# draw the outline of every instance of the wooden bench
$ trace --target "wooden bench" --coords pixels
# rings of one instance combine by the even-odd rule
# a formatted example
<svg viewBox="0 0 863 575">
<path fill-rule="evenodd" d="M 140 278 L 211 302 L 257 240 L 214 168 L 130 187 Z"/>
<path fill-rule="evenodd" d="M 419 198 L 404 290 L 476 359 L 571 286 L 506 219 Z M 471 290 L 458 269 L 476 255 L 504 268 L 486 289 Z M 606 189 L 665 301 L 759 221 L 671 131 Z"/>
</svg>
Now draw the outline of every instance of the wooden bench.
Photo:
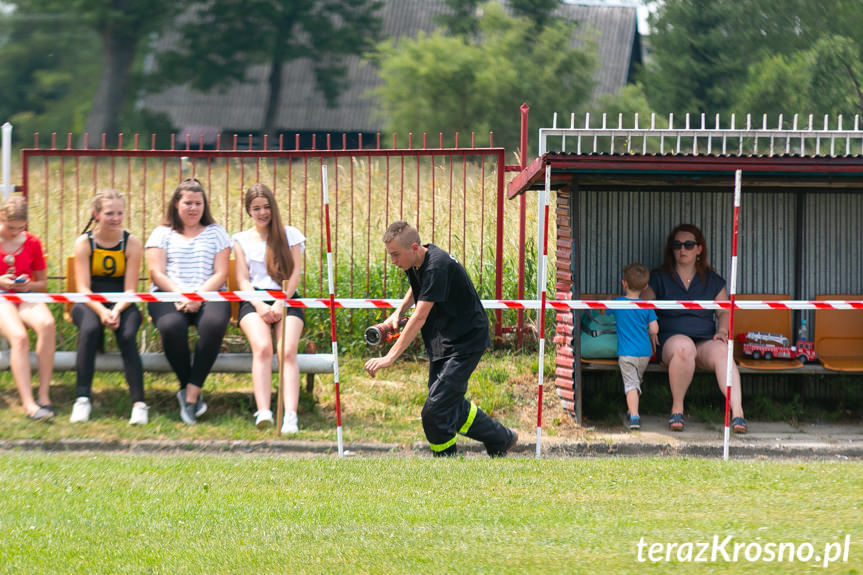
<svg viewBox="0 0 863 575">
<path fill-rule="evenodd" d="M 211 371 L 217 373 L 251 373 L 252 353 L 220 353 Z M 316 374 L 333 373 L 334 365 L 332 354 L 312 353 L 314 354 L 298 354 L 297 358 L 300 372 L 311 375 Z M 97 353 L 95 367 L 97 371 L 123 371 L 123 361 L 119 352 Z M 153 352 L 141 354 L 144 371 L 155 372 L 170 372 L 171 368 L 164 354 Z M 56 351 L 54 371 L 75 371 L 77 351 Z M 10 365 L 8 351 L 0 351 L 0 370 L 8 370 Z M 30 352 L 30 358 L 31 368 L 35 370 L 39 367 L 35 352 Z M 275 356 L 273 362 L 274 373 L 278 370 L 278 364 Z"/>
<path fill-rule="evenodd" d="M 792 311 L 789 309 L 775 310 L 736 309 L 734 315 L 734 335 L 740 334 L 751 331 L 757 331 L 778 334 L 784 336 L 789 342 L 794 341 Z M 778 372 L 801 369 L 805 364 L 797 359 L 753 359 L 742 354 L 742 343 L 735 340 L 734 357 L 739 367 L 746 367 L 758 371 Z M 734 298 L 746 301 L 789 300 L 791 296 L 784 294 L 738 294 Z"/>
<path fill-rule="evenodd" d="M 838 371 L 863 372 L 863 311 L 842 311 L 816 310 L 816 323 L 821 312 L 830 314 L 827 321 L 823 321 L 821 329 L 833 336 L 824 335 L 822 339 L 827 345 L 828 356 L 833 360 L 832 367 L 815 363 L 804 364 L 798 360 L 753 360 L 740 355 L 740 345 L 735 342 L 735 358 L 740 374 L 829 374 Z M 734 333 L 749 331 L 767 331 L 784 335 L 792 342 L 793 327 L 791 310 L 750 310 L 736 309 L 734 317 Z M 598 359 L 582 358 L 582 371 L 613 371 L 618 369 L 617 359 Z M 746 300 L 789 300 L 789 296 L 785 294 L 737 294 L 735 299 Z M 842 299 L 863 299 L 863 296 L 829 295 L 816 298 L 821 300 Z M 646 372 L 667 372 L 667 367 L 662 363 L 650 363 Z M 581 299 L 605 300 L 613 297 L 608 294 L 582 294 Z M 856 322 L 856 331 L 849 331 L 842 321 Z M 820 360 L 822 353 L 817 336 L 814 341 Z M 842 355 L 856 351 L 856 356 Z M 844 314 L 848 317 L 844 320 L 838 317 Z M 816 334 L 821 333 L 816 325 Z M 857 313 L 857 320 L 852 319 Z M 834 336 L 848 333 L 850 335 Z"/>
<path fill-rule="evenodd" d="M 814 316 L 815 327 L 814 338 L 815 349 L 821 362 L 828 371 L 863 373 L 863 310 L 838 310 L 816 309 Z M 829 295 L 816 295 L 816 300 L 820 301 L 829 300 L 863 300 L 863 295 Z"/>
<path fill-rule="evenodd" d="M 306 390 L 312 393 L 314 386 L 314 374 L 334 373 L 334 360 L 332 354 L 315 353 L 314 342 L 307 342 L 307 348 L 311 347 L 311 353 L 297 354 L 297 360 L 300 373 L 307 374 Z M 211 372 L 216 373 L 251 373 L 252 353 L 227 352 L 219 354 Z M 144 372 L 172 372 L 171 368 L 163 353 L 149 352 L 141 354 Z M 119 352 L 97 353 L 95 371 L 123 371 L 123 361 Z M 55 356 L 54 371 L 75 371 L 77 351 L 56 351 Z M 65 288 L 67 292 L 77 292 L 74 257 L 68 257 L 66 263 L 66 271 Z M 0 352 L 0 370 L 8 370 L 10 366 L 9 351 L 3 348 Z M 235 260 L 230 259 L 228 288 L 235 291 L 234 272 Z M 71 312 L 72 304 L 64 304 L 64 320 L 72 324 Z M 231 321 L 236 324 L 240 303 L 232 303 L 232 312 Z M 39 367 L 35 352 L 30 352 L 31 367 L 34 371 Z M 278 358 L 274 355 L 272 364 L 274 373 L 278 372 Z M 145 311 L 144 322 L 149 321 Z"/>
</svg>

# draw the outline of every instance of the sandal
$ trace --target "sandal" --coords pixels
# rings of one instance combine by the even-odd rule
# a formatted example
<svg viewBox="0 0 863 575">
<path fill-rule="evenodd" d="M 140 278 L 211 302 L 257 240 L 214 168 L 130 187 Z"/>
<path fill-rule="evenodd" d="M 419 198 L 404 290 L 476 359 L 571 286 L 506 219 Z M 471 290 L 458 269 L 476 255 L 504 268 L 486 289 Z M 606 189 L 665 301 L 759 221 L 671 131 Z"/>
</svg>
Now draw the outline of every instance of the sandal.
<svg viewBox="0 0 863 575">
<path fill-rule="evenodd" d="M 745 419 L 742 417 L 734 417 L 731 422 L 732 431 L 736 434 L 747 434 L 747 425 Z"/>
<path fill-rule="evenodd" d="M 51 419 L 55 417 L 54 411 L 49 408 L 43 406 L 39 406 L 39 408 L 35 412 L 31 414 L 27 414 L 27 416 L 30 420 L 37 421 L 46 421 Z"/>
<path fill-rule="evenodd" d="M 685 425 L 684 421 L 684 417 L 682 413 L 672 413 L 668 420 L 669 429 L 672 431 L 683 431 Z"/>
</svg>

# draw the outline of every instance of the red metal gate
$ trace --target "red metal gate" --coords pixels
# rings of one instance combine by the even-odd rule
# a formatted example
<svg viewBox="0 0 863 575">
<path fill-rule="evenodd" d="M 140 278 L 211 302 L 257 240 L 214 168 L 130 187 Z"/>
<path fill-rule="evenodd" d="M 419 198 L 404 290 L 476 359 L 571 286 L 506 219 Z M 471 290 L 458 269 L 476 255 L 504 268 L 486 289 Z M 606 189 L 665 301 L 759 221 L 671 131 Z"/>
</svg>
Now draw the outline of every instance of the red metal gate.
<svg viewBox="0 0 863 575">
<path fill-rule="evenodd" d="M 29 197 L 32 217 L 42 225 L 30 231 L 40 236 L 45 245 L 50 277 L 61 278 L 75 238 L 89 219 L 88 200 L 97 189 L 115 188 L 127 194 L 127 227 L 143 240 L 161 220 L 167 200 L 182 179 L 196 176 L 208 192 L 214 216 L 231 234 L 246 226 L 242 202 L 244 189 L 258 181 L 271 186 L 279 200 L 283 218 L 307 235 L 302 291 L 305 297 L 326 296 L 324 228 L 322 214 L 321 165 L 328 164 L 333 223 L 336 292 L 344 297 L 399 297 L 405 288 L 403 277 L 391 271 L 380 239 L 388 222 L 403 218 L 418 226 L 424 242 L 432 242 L 459 258 L 468 270 L 483 298 L 517 297 L 515 282 L 523 257 L 518 234 L 504 234 L 519 227 L 518 205 L 504 201 L 505 172 L 514 168 L 505 166 L 503 148 L 459 147 L 457 134 L 452 148 L 445 148 L 441 134 L 436 148 L 429 147 L 425 134 L 418 148 L 409 136 L 407 148 L 398 148 L 395 135 L 390 149 L 382 149 L 379 135 L 373 147 L 345 150 L 346 136 L 342 136 L 342 149 L 332 149 L 329 136 L 324 150 L 298 150 L 299 135 L 292 150 L 286 150 L 283 137 L 271 150 L 265 137 L 261 149 L 254 149 L 251 135 L 242 145 L 236 135 L 227 150 L 218 142 L 215 150 L 205 150 L 201 141 L 195 147 L 190 140 L 166 150 L 156 150 L 154 135 L 149 149 L 142 149 L 137 134 L 126 148 L 121 134 L 116 148 L 96 147 L 73 148 L 71 134 L 59 148 L 53 135 L 49 147 L 40 147 L 37 133 L 32 148 L 22 150 L 22 192 Z M 498 310 L 495 331 L 499 337 L 505 329 Z"/>
</svg>

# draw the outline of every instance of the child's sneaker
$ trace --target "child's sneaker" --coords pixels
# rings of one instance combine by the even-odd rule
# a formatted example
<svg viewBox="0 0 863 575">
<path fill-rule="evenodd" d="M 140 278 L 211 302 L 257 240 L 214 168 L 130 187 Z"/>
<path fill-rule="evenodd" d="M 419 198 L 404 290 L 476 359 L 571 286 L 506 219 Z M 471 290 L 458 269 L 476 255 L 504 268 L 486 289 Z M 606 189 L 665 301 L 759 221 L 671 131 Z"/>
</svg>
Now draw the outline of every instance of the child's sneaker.
<svg viewBox="0 0 863 575">
<path fill-rule="evenodd" d="M 627 423 L 630 430 L 639 430 L 641 426 L 640 417 L 639 415 L 631 415 L 627 413 Z"/>
<path fill-rule="evenodd" d="M 264 409 L 256 412 L 255 415 L 255 424 L 257 428 L 262 430 L 270 428 L 274 424 L 272 411 L 268 409 Z"/>
<path fill-rule="evenodd" d="M 91 403 L 89 398 L 83 396 L 77 398 L 74 404 L 70 420 L 71 423 L 83 423 L 88 421 L 91 411 Z"/>
<path fill-rule="evenodd" d="M 297 413 L 289 411 L 284 414 L 283 426 L 282 424 L 281 433 L 284 434 L 294 434 L 298 433 L 298 422 Z"/>
<path fill-rule="evenodd" d="M 148 413 L 149 407 L 145 405 L 134 405 L 132 409 L 131 416 L 129 420 L 129 425 L 148 425 Z"/>
</svg>

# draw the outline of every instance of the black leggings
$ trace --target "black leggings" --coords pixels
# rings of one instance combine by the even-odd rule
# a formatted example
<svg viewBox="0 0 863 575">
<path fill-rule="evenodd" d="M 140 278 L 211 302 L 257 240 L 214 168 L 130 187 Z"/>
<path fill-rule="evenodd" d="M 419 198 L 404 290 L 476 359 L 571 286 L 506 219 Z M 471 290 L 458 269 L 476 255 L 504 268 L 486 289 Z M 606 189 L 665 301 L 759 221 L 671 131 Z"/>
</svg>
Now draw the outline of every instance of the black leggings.
<svg viewBox="0 0 863 575">
<path fill-rule="evenodd" d="M 202 387 L 218 355 L 231 313 L 230 302 L 204 302 L 197 313 L 185 313 L 177 310 L 173 302 L 148 303 L 149 313 L 160 334 L 164 352 L 183 389 L 189 384 Z M 195 325 L 198 335 L 193 359 L 190 352 L 188 331 L 190 325 Z"/>
<path fill-rule="evenodd" d="M 78 348 L 76 362 L 76 392 L 78 397 L 90 397 L 95 368 L 96 355 L 104 340 L 104 327 L 97 313 L 85 305 L 80 303 L 73 306 L 72 317 L 79 330 Z M 136 336 L 142 320 L 141 313 L 136 305 L 130 305 L 120 315 L 120 325 L 114 332 L 123 360 L 125 376 L 133 403 L 144 401 L 143 377 L 142 362 L 137 349 Z"/>
</svg>

